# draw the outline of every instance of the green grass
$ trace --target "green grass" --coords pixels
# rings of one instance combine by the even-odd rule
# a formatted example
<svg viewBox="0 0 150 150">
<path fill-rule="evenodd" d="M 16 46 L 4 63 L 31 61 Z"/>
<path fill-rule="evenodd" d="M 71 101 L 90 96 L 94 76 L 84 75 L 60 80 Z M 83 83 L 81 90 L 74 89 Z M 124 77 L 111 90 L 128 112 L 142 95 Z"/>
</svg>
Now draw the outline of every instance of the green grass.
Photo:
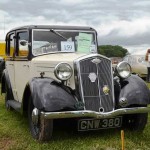
<svg viewBox="0 0 150 150">
<path fill-rule="evenodd" d="M 18 113 L 14 111 L 8 111 L 5 109 L 4 102 L 4 96 L 0 96 L 0 150 L 121 150 L 120 130 L 118 129 L 104 130 L 99 131 L 89 132 L 78 133 L 74 130 L 61 127 L 63 125 L 59 124 L 54 130 L 53 138 L 50 142 L 46 143 L 40 143 L 33 139 L 30 134 L 29 131 L 28 125 L 27 118 L 22 116 Z M 149 118 L 148 123 L 143 133 L 125 131 L 125 150 L 150 150 L 150 115 Z M 58 128 L 60 127 L 61 129 Z"/>
</svg>

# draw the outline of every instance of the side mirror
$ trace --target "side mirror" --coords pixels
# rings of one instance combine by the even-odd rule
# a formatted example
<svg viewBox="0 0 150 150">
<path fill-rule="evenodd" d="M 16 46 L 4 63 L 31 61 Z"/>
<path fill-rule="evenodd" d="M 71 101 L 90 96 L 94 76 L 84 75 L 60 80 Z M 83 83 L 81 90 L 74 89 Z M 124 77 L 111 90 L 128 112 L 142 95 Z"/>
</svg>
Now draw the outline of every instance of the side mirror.
<svg viewBox="0 0 150 150">
<path fill-rule="evenodd" d="M 29 42 L 25 40 L 21 40 L 20 43 L 22 46 L 26 46 L 28 43 Z"/>
</svg>

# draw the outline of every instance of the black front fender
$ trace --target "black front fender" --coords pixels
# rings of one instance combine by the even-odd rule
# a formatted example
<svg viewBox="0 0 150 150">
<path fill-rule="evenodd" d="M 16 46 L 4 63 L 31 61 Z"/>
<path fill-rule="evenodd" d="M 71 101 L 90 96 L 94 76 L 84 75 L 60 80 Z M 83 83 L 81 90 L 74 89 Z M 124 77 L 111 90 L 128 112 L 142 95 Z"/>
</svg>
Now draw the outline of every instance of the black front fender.
<svg viewBox="0 0 150 150">
<path fill-rule="evenodd" d="M 50 78 L 33 78 L 29 83 L 29 85 L 33 102 L 34 106 L 40 110 L 47 111 L 52 111 L 69 110 L 76 110 L 75 106 L 77 102 L 72 94 L 68 92 L 60 86 L 58 85 L 60 84 L 56 84 L 55 85 L 56 81 L 54 83 L 54 80 Z"/>
<path fill-rule="evenodd" d="M 135 75 L 131 75 L 130 77 L 121 82 L 121 89 L 119 97 L 120 100 L 121 97 L 125 97 L 127 100 L 127 104 L 128 106 L 136 104 L 139 105 L 145 105 L 150 104 L 150 91 L 144 81 L 139 77 Z"/>
</svg>

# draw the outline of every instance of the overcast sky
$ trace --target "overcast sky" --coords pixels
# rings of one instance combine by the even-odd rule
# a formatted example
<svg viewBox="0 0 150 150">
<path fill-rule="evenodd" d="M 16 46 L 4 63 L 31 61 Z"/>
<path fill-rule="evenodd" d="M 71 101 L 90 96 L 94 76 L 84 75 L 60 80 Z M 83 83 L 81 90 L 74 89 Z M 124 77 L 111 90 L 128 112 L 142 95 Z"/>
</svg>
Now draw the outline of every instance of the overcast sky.
<svg viewBox="0 0 150 150">
<path fill-rule="evenodd" d="M 105 45 L 109 44 L 114 45 L 118 45 L 122 46 L 126 48 L 131 52 L 138 52 L 142 53 L 146 51 L 150 46 L 150 0 L 13 0 L 0 0 L 0 39 L 3 40 L 7 32 L 12 28 L 23 25 L 39 24 L 60 25 L 75 25 L 90 26 L 96 29 L 98 33 L 98 37 L 99 45 Z"/>
</svg>

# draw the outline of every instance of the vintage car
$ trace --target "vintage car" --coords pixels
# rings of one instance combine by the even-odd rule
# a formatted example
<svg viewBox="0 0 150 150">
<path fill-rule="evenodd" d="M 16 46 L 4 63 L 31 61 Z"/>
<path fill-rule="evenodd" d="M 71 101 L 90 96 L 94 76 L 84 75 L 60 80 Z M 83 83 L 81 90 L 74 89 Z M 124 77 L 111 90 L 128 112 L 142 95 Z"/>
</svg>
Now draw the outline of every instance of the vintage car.
<svg viewBox="0 0 150 150">
<path fill-rule="evenodd" d="M 149 62 L 145 61 L 145 55 L 135 55 L 131 54 L 133 55 L 128 55 L 123 58 L 123 60 L 129 63 L 131 67 L 132 71 L 132 73 L 137 75 L 144 79 L 145 81 L 147 77 L 147 69 L 148 63 Z"/>
<path fill-rule="evenodd" d="M 142 131 L 147 123 L 149 108 L 147 106 L 150 102 L 150 95 L 149 90 L 143 80 L 137 76 L 131 74 L 131 70 L 130 65 L 126 62 L 120 62 L 113 73 L 112 68 L 112 64 L 110 59 L 97 53 L 97 33 L 92 27 L 62 26 L 49 26 L 33 25 L 31 26 L 25 26 L 13 29 L 6 34 L 6 52 L 7 56 L 6 61 L 6 68 L 3 72 L 2 79 L 2 93 L 5 93 L 5 105 L 7 109 L 14 109 L 23 114 L 28 114 L 28 118 L 30 131 L 33 137 L 34 138 L 40 141 L 47 141 L 51 139 L 53 130 L 53 122 L 57 119 L 74 118 L 78 123 L 78 130 L 83 131 L 123 127 L 133 130 L 138 130 Z"/>
</svg>

